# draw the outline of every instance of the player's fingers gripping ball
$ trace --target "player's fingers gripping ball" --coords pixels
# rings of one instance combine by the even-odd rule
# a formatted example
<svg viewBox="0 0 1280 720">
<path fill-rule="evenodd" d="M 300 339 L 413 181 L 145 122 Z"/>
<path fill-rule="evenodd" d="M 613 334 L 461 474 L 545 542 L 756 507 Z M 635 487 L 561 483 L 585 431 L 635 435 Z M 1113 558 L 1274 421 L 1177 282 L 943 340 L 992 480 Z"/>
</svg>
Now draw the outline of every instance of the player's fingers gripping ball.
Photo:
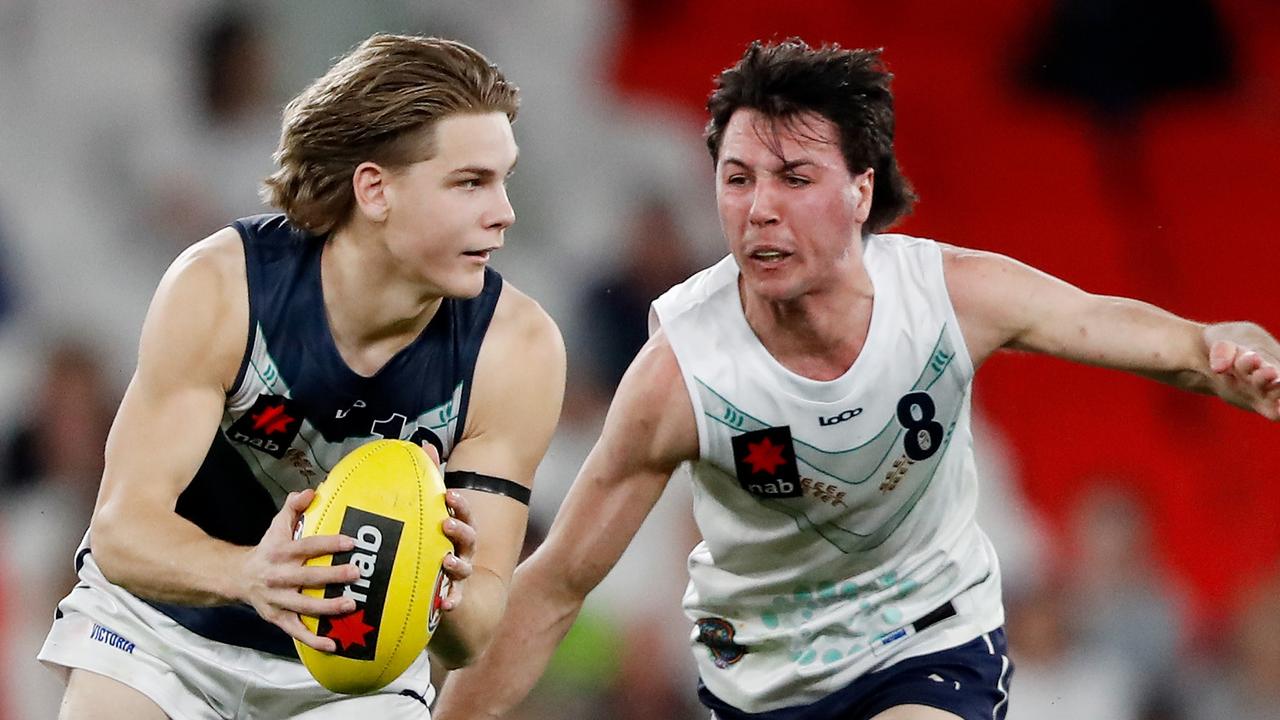
<svg viewBox="0 0 1280 720">
<path fill-rule="evenodd" d="M 454 549 L 440 528 L 447 516 L 444 484 L 438 469 L 420 446 L 400 440 L 377 440 L 357 448 L 341 460 L 318 487 L 315 497 L 303 516 L 297 536 L 342 534 L 356 539 L 353 551 L 311 558 L 307 565 L 354 564 L 360 571 L 357 581 L 302 590 L 305 594 L 327 598 L 347 596 L 356 602 L 355 610 L 345 615 L 320 617 L 302 616 L 302 621 L 314 633 L 335 640 L 335 653 L 320 652 L 294 640 L 300 658 L 321 686 L 336 692 L 358 694 L 380 689 L 403 673 L 426 646 L 438 624 L 442 597 L 448 593 L 448 581 L 442 569 L 443 559 Z"/>
</svg>

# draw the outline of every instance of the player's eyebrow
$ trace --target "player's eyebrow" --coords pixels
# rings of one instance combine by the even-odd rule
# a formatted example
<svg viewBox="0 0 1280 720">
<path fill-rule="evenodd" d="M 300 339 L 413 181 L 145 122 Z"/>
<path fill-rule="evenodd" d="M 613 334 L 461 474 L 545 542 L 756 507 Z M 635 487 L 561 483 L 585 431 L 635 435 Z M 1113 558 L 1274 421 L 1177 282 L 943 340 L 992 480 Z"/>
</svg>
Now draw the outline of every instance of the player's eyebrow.
<svg viewBox="0 0 1280 720">
<path fill-rule="evenodd" d="M 457 168 L 450 172 L 450 175 L 456 175 L 469 174 L 478 176 L 481 179 L 487 180 L 493 178 L 498 174 L 496 170 L 491 167 L 476 165 L 471 165 Z M 518 155 L 506 173 L 509 176 L 514 170 L 518 162 Z"/>
<path fill-rule="evenodd" d="M 803 166 L 812 166 L 817 164 L 814 161 L 806 158 L 800 158 L 794 160 L 784 161 L 782 165 L 774 172 L 779 174 L 789 172 Z M 725 165 L 735 165 L 744 169 L 751 169 L 751 166 L 742 160 L 732 157 L 728 157 L 723 161 Z"/>
<path fill-rule="evenodd" d="M 497 174 L 492 168 L 481 166 L 465 166 L 454 170 L 449 174 L 454 175 L 475 175 L 482 179 L 489 179 L 493 177 Z"/>
<path fill-rule="evenodd" d="M 793 160 L 785 161 L 779 170 L 782 172 L 788 172 L 807 165 L 817 165 L 814 161 L 804 158 Z"/>
</svg>

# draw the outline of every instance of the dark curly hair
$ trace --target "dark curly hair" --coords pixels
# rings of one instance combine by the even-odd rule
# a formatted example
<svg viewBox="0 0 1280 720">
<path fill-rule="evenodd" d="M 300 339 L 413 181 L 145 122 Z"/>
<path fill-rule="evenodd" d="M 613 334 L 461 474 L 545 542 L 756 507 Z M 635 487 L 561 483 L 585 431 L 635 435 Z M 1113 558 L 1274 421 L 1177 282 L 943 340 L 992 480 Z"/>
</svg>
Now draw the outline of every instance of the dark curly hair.
<svg viewBox="0 0 1280 720">
<path fill-rule="evenodd" d="M 814 49 L 797 37 L 769 45 L 755 40 L 736 64 L 720 74 L 707 104 L 710 117 L 704 135 L 714 163 L 718 161 L 723 134 L 733 114 L 740 109 L 753 109 L 770 118 L 786 123 L 803 124 L 802 115 L 810 112 L 819 114 L 838 127 L 841 153 L 849 170 L 855 175 L 874 168 L 874 187 L 870 215 L 862 232 L 881 232 L 910 211 L 917 197 L 907 178 L 900 171 L 893 149 L 894 127 L 893 97 L 889 87 L 892 77 L 883 64 L 880 50 L 844 49 L 834 43 Z"/>
</svg>

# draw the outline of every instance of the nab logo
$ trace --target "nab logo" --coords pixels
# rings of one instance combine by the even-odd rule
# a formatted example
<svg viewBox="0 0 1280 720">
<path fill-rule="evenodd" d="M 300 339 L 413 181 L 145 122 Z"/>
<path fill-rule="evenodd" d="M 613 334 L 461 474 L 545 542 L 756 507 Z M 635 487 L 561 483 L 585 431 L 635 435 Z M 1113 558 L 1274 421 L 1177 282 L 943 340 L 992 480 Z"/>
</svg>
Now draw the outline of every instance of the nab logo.
<svg viewBox="0 0 1280 720">
<path fill-rule="evenodd" d="M 862 414 L 863 410 L 861 407 L 845 410 L 836 415 L 828 417 L 820 416 L 818 418 L 820 426 L 826 427 L 847 421 Z"/>
<path fill-rule="evenodd" d="M 324 616 L 319 619 L 317 635 L 335 639 L 337 655 L 358 660 L 374 660 L 379 628 L 394 559 L 403 528 L 401 521 L 349 507 L 343 518 L 340 533 L 355 538 L 355 547 L 351 551 L 334 554 L 332 565 L 353 564 L 359 569 L 360 577 L 348 585 L 334 584 L 326 586 L 325 598 L 348 597 L 356 602 L 354 611 L 341 616 Z"/>
<path fill-rule="evenodd" d="M 279 459 L 283 457 L 300 430 L 302 417 L 293 400 L 287 397 L 263 394 L 259 396 L 252 407 L 229 427 L 226 434 L 229 439 L 249 446 Z"/>
<path fill-rule="evenodd" d="M 789 425 L 748 432 L 731 438 L 737 478 L 742 487 L 753 495 L 766 498 L 793 498 L 803 496 Z"/>
</svg>

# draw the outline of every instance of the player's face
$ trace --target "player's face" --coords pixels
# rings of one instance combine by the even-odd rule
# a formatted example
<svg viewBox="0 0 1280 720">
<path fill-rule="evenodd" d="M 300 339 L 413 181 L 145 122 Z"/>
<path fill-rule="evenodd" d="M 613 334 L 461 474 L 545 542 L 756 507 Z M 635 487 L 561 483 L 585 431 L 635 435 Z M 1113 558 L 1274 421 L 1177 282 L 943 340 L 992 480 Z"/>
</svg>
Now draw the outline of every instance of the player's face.
<svg viewBox="0 0 1280 720">
<path fill-rule="evenodd" d="M 483 271 L 491 252 L 503 246 L 505 230 L 514 223 L 514 212 L 507 196 L 506 182 L 516 162 L 517 150 L 509 120 L 502 112 L 480 114 L 454 115 L 437 122 L 434 129 L 435 156 L 391 175 L 387 181 L 388 211 L 386 226 L 387 249 L 406 269 L 420 276 L 445 297 L 474 297 L 483 289 Z"/>
<path fill-rule="evenodd" d="M 837 126 L 817 114 L 804 114 L 791 121 L 775 121 L 751 109 L 737 110 L 725 129 L 716 170 L 717 200 L 722 228 L 741 271 L 746 289 L 770 301 L 787 301 L 825 288 L 853 263 L 860 263 L 860 231 L 870 209 L 872 171 L 851 175 L 840 152 Z"/>
</svg>

